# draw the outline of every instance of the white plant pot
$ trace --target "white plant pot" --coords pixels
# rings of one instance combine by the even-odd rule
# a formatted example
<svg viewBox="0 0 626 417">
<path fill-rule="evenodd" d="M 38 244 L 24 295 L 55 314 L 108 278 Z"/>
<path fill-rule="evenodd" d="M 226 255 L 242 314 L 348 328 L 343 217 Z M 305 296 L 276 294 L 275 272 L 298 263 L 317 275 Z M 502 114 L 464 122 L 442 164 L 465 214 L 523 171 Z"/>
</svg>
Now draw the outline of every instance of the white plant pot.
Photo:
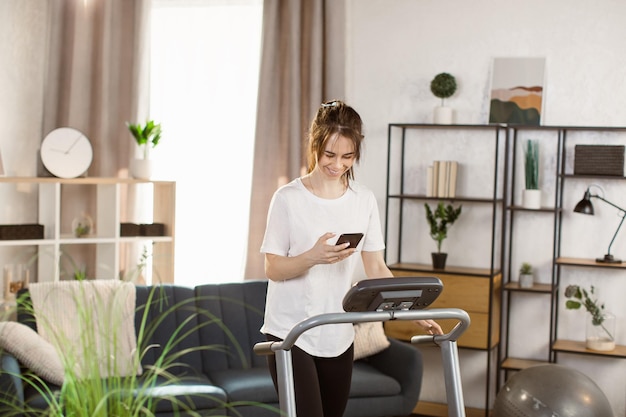
<svg viewBox="0 0 626 417">
<path fill-rule="evenodd" d="M 153 169 L 153 161 L 149 159 L 139 159 L 137 158 L 132 161 L 131 167 L 131 171 L 133 178 L 140 179 L 148 180 L 152 177 Z"/>
<path fill-rule="evenodd" d="M 532 287 L 534 282 L 534 278 L 533 274 L 520 274 L 519 277 L 519 284 L 520 288 L 530 288 Z"/>
<path fill-rule="evenodd" d="M 524 189 L 522 195 L 522 207 L 529 209 L 539 209 L 541 206 L 541 190 L 531 189 Z"/>
<path fill-rule="evenodd" d="M 434 124 L 453 124 L 454 112 L 452 108 L 444 106 L 438 106 L 434 108 L 434 112 L 433 116 Z"/>
</svg>

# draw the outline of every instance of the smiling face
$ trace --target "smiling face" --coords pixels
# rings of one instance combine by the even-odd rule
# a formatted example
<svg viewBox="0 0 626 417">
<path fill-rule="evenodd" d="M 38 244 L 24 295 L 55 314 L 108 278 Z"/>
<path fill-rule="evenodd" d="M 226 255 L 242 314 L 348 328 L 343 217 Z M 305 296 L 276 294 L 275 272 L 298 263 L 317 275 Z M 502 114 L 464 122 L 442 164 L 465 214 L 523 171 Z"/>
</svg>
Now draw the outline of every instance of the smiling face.
<svg viewBox="0 0 626 417">
<path fill-rule="evenodd" d="M 308 158 L 308 172 L 312 172 L 317 166 L 327 178 L 343 177 L 348 180 L 353 178 L 353 165 L 360 160 L 361 143 L 363 139 L 361 118 L 355 110 L 341 101 L 332 101 L 321 106 L 310 128 L 307 160 Z"/>
<path fill-rule="evenodd" d="M 318 159 L 316 168 L 328 179 L 339 179 L 352 168 L 356 158 L 354 143 L 348 138 L 339 134 L 335 134 L 327 141 L 323 151 Z"/>
</svg>

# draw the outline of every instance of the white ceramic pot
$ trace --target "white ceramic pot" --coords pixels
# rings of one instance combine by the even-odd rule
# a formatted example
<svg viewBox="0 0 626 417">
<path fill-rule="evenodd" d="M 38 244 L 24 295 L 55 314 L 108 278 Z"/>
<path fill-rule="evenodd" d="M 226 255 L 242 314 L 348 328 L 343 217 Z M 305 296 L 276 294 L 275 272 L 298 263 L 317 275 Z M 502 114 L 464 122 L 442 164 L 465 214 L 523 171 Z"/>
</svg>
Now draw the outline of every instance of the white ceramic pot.
<svg viewBox="0 0 626 417">
<path fill-rule="evenodd" d="M 522 207 L 529 209 L 539 209 L 541 206 L 541 190 L 531 189 L 524 189 L 522 195 Z"/>
<path fill-rule="evenodd" d="M 153 161 L 149 159 L 139 159 L 137 158 L 132 161 L 131 167 L 131 171 L 133 178 L 140 179 L 148 180 L 152 177 L 153 169 Z"/>
<path fill-rule="evenodd" d="M 433 116 L 434 124 L 452 124 L 453 120 L 454 112 L 452 108 L 444 106 L 438 106 L 434 108 L 434 112 Z"/>
<path fill-rule="evenodd" d="M 522 288 L 530 288 L 532 287 L 534 282 L 534 278 L 533 274 L 520 274 L 519 277 L 519 286 Z"/>
</svg>

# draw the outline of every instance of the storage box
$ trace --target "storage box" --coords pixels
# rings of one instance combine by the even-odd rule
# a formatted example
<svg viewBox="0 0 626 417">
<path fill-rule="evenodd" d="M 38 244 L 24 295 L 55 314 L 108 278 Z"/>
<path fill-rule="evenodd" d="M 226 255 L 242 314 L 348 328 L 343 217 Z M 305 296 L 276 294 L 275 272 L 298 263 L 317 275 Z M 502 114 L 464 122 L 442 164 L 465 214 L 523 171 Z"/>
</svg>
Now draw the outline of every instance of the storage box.
<svg viewBox="0 0 626 417">
<path fill-rule="evenodd" d="M 624 164 L 625 146 L 621 145 L 575 145 L 574 175 L 596 175 L 624 177 Z"/>
<path fill-rule="evenodd" d="M 165 232 L 165 227 L 163 223 L 155 223 L 151 224 L 142 224 L 140 225 L 141 231 L 141 235 L 144 236 L 164 236 Z"/>
<path fill-rule="evenodd" d="M 0 225 L 0 240 L 14 240 L 37 239 L 43 239 L 44 235 L 44 226 L 39 224 L 21 224 L 19 225 Z"/>
<path fill-rule="evenodd" d="M 121 223 L 120 226 L 120 236 L 123 237 L 140 236 L 141 234 L 141 229 L 139 224 L 129 223 Z"/>
</svg>

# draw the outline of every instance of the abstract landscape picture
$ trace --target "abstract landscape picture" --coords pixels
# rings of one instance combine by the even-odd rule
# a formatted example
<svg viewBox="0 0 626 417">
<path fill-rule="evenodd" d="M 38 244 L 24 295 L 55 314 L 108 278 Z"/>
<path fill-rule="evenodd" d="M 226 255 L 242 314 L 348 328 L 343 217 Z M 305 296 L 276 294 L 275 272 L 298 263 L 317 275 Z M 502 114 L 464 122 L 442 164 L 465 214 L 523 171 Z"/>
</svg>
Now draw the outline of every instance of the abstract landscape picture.
<svg viewBox="0 0 626 417">
<path fill-rule="evenodd" d="M 501 123 L 531 125 L 540 125 L 542 109 L 545 58 L 495 58 L 493 64 L 493 71 L 491 91 L 489 123 Z"/>
</svg>

